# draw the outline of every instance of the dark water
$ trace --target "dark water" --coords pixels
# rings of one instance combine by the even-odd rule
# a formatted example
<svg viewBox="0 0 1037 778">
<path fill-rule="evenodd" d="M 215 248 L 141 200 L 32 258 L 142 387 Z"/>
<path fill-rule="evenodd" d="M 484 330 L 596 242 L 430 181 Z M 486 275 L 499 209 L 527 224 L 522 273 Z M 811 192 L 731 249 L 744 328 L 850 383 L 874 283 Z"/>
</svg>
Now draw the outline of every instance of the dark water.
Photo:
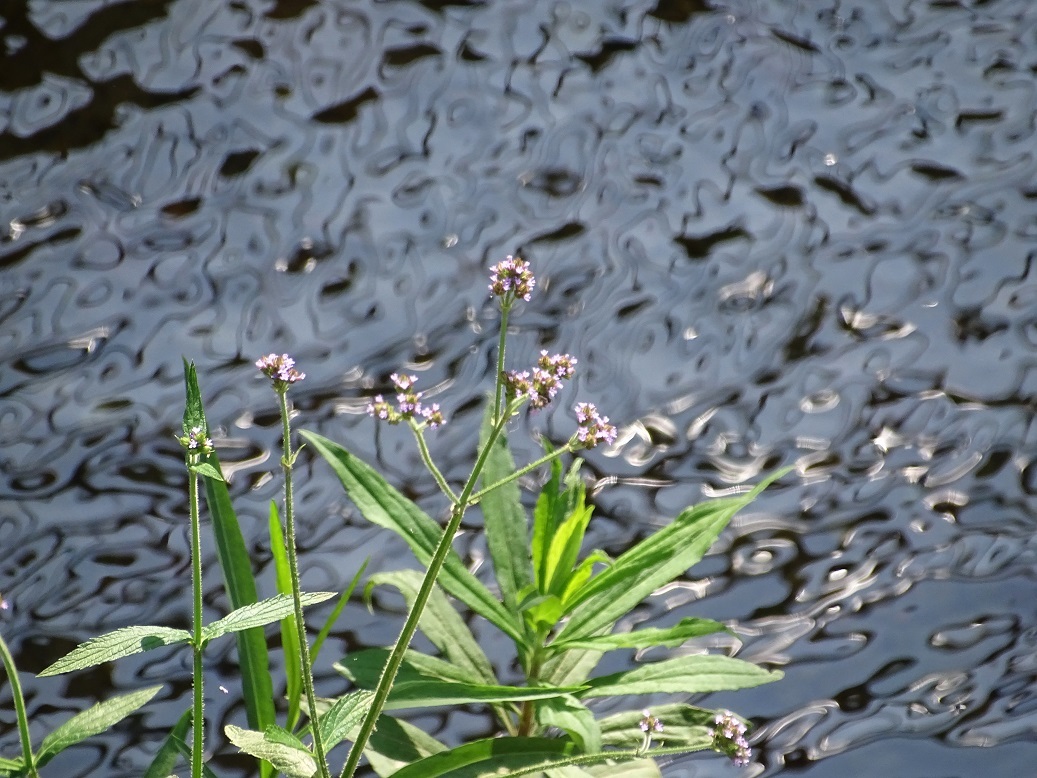
<svg viewBox="0 0 1037 778">
<path fill-rule="evenodd" d="M 758 763 L 742 776 L 1028 776 L 1037 757 L 1037 542 L 1037 176 L 1037 7 L 1029 0 L 652 2 L 371 2 L 150 0 L 0 5 L 0 590 L 14 606 L 0 624 L 25 671 L 36 672 L 83 638 L 130 623 L 188 623 L 185 484 L 174 434 L 182 414 L 181 355 L 194 359 L 266 594 L 272 577 L 264 539 L 267 501 L 278 496 L 276 405 L 250 363 L 267 351 L 290 351 L 310 376 L 295 394 L 299 424 L 348 443 L 433 512 L 443 508 L 405 433 L 373 427 L 363 400 L 404 365 L 454 418 L 432 443 L 447 474 L 458 479 L 471 459 L 480 394 L 491 384 L 495 316 L 485 291 L 485 266 L 520 250 L 539 272 L 538 294 L 515 321 L 514 365 L 545 348 L 577 354 L 582 370 L 564 404 L 527 422 L 558 441 L 572 432 L 571 402 L 589 398 L 623 426 L 620 444 L 589 459 L 600 513 L 591 540 L 615 554 L 686 505 L 752 480 L 783 462 L 800 468 L 737 520 L 707 561 L 636 614 L 636 623 L 663 625 L 692 614 L 735 620 L 743 657 L 785 669 L 783 683 L 707 699 L 754 718 Z M 144 716 L 54 762 L 49 775 L 135 776 L 187 702 L 187 657 L 155 653 L 78 675 L 27 683 L 36 739 L 66 717 L 115 692 L 167 682 Z M 406 564 L 400 545 L 354 516 L 323 465 L 305 459 L 299 493 L 306 588 L 341 588 L 368 555 L 375 570 Z M 321 692 L 345 689 L 329 665 L 346 650 L 391 641 L 400 623 L 395 601 L 374 616 L 354 602 L 322 658 Z M 216 649 L 207 686 L 220 774 L 248 774 L 218 737 L 225 721 L 243 722 L 230 647 Z M 419 719 L 451 742 L 489 732 L 489 721 L 476 710 Z M 666 776 L 738 775 L 721 760 L 698 756 L 668 763 Z M 0 715 L 2 754 L 18 750 L 6 696 Z M 475 516 L 459 546 L 477 560 L 484 556 Z M 211 615 L 226 609 L 210 549 Z M 535 451 L 518 429 L 519 452 Z"/>
</svg>

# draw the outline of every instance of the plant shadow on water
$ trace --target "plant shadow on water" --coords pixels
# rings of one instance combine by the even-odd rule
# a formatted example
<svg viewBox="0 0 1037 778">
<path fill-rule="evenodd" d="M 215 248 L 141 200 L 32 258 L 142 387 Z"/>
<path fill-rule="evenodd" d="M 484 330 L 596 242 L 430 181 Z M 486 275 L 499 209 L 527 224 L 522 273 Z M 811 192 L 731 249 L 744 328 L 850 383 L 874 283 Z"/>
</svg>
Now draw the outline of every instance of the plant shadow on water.
<svg viewBox="0 0 1037 778">
<path fill-rule="evenodd" d="M 0 625 L 22 671 L 37 673 L 89 636 L 137 622 L 188 628 L 189 549 L 180 448 L 181 354 L 197 361 L 209 417 L 261 583 L 270 579 L 265 507 L 277 494 L 278 411 L 251 364 L 270 349 L 291 351 L 310 375 L 293 399 L 300 425 L 347 443 L 434 517 L 446 507 L 404 430 L 374 429 L 363 408 L 392 370 L 405 365 L 453 417 L 432 445 L 447 479 L 459 481 L 472 458 L 481 397 L 493 382 L 495 334 L 482 276 L 492 260 L 519 251 L 538 268 L 539 296 L 513 325 L 512 354 L 527 362 L 543 347 L 580 356 L 577 386 L 622 426 L 616 448 L 588 457 L 596 514 L 587 543 L 617 555 L 686 505 L 754 480 L 778 462 L 797 461 L 803 481 L 737 518 L 693 575 L 666 588 L 631 618 L 643 627 L 706 614 L 732 620 L 746 659 L 785 669 L 782 683 L 706 700 L 751 715 L 761 775 L 1027 774 L 1033 755 L 1034 552 L 1037 316 L 1033 53 L 1037 14 L 1029 0 L 988 3 L 743 3 L 736 9 L 661 0 L 596 11 L 558 3 L 233 3 L 200 12 L 190 0 L 140 4 L 39 2 L 5 12 L 0 149 L 0 436 L 0 589 L 9 604 Z M 79 675 L 24 681 L 27 706 L 39 733 L 112 694 L 166 683 L 146 714 L 55 759 L 55 774 L 133 776 L 181 713 L 191 668 L 160 651 Z M 352 516 L 329 473 L 304 453 L 296 496 L 305 589 L 340 591 L 367 556 L 377 571 L 399 569 L 406 550 Z M 367 612 L 359 598 L 347 607 L 326 656 L 393 642 L 403 616 Z M 220 643 L 207 658 L 211 734 L 242 717 L 233 645 Z M 475 708 L 432 719 L 448 743 L 491 732 L 490 718 Z M 522 423 L 559 443 L 573 431 L 567 414 L 545 410 Z M 215 618 L 228 611 L 211 548 L 206 548 L 206 610 Z M 688 756 L 666 766 L 666 776 L 723 775 L 723 763 Z M 488 555 L 473 515 L 455 546 L 477 567 Z M 213 735 L 220 775 L 246 775 L 254 768 Z M 328 662 L 317 668 L 319 688 L 342 683 Z M 513 434 L 518 459 L 537 453 L 526 435 Z M 0 740 L 17 748 L 12 719 L 3 717 Z"/>
</svg>

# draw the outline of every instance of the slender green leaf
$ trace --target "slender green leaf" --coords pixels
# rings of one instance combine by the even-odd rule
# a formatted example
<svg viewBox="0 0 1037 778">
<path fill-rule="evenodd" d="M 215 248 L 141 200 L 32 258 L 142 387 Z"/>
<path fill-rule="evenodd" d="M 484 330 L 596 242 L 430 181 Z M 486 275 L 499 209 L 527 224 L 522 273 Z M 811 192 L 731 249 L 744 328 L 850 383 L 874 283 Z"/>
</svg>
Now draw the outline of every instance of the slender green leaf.
<svg viewBox="0 0 1037 778">
<path fill-rule="evenodd" d="M 205 458 L 205 463 L 219 474 L 219 478 L 203 478 L 208 509 L 212 520 L 211 525 L 216 546 L 217 556 L 231 608 L 235 610 L 257 602 L 258 596 L 252 569 L 252 561 L 231 502 L 227 485 L 223 477 L 218 456 L 214 453 Z M 274 695 L 267 648 L 263 628 L 256 627 L 237 632 L 236 636 L 242 693 L 249 727 L 260 732 L 275 722 Z M 185 361 L 185 379 L 187 400 L 184 421 L 186 431 L 188 424 L 208 429 L 194 365 Z M 273 775 L 268 766 L 260 764 L 263 778 Z"/>
<path fill-rule="evenodd" d="M 186 745 L 186 738 L 191 726 L 193 710 L 188 708 L 181 716 L 177 723 L 167 736 L 142 778 L 165 778 L 173 773 L 180 751 L 177 741 Z"/>
<path fill-rule="evenodd" d="M 712 620 L 696 618 L 685 618 L 672 627 L 664 628 L 647 628 L 626 633 L 612 634 L 581 639 L 556 641 L 549 646 L 552 651 L 564 651 L 577 648 L 607 651 L 617 649 L 635 649 L 662 646 L 673 648 L 679 646 L 689 639 L 719 632 L 730 631 L 722 624 Z"/>
<path fill-rule="evenodd" d="M 656 589 L 683 574 L 702 557 L 737 511 L 749 504 L 767 486 L 790 470 L 786 468 L 769 475 L 750 491 L 739 496 L 710 501 L 684 511 L 670 523 L 623 554 L 613 564 L 591 579 L 565 604 L 571 609 L 571 616 L 556 639 L 582 639 L 613 623 L 632 609 Z"/>
<path fill-rule="evenodd" d="M 658 765 L 650 758 L 622 762 L 617 764 L 609 764 L 593 765 L 585 767 L 586 774 L 592 778 L 662 778 L 662 774 Z"/>
<path fill-rule="evenodd" d="M 428 516 L 416 505 L 392 487 L 373 469 L 340 446 L 322 436 L 303 430 L 302 435 L 326 460 L 339 478 L 349 496 L 368 521 L 396 532 L 405 541 L 422 564 L 428 565 L 444 529 Z M 520 623 L 464 565 L 459 556 L 451 550 L 438 580 L 445 590 L 462 601 L 474 611 L 485 618 L 518 643 L 522 643 L 523 635 Z"/>
<path fill-rule="evenodd" d="M 449 662 L 470 672 L 471 680 L 495 684 L 497 680 L 490 662 L 467 626 L 439 587 L 435 587 L 420 618 L 419 628 L 440 651 Z M 368 593 L 373 586 L 386 584 L 396 587 L 404 596 L 408 609 L 412 608 L 423 577 L 418 571 L 404 570 L 372 575 L 366 587 Z"/>
<path fill-rule="evenodd" d="M 302 688 L 301 665 L 297 624 L 293 612 L 280 621 L 281 642 L 284 658 L 284 671 L 286 678 L 286 691 L 288 699 L 287 728 L 293 731 L 299 719 Z M 278 510 L 276 503 L 271 501 L 268 522 L 270 545 L 274 566 L 277 589 L 282 595 L 291 596 L 292 590 L 290 567 Z"/>
<path fill-rule="evenodd" d="M 268 727 L 263 733 L 227 725 L 224 730 L 229 740 L 243 752 L 271 763 L 275 769 L 286 774 L 290 778 L 311 778 L 318 769 L 313 757 L 301 742 L 285 730 L 278 727 Z"/>
<path fill-rule="evenodd" d="M 360 566 L 350 583 L 340 596 L 330 614 L 318 634 L 311 649 L 312 663 L 316 663 L 323 645 L 353 593 L 369 562 L 369 557 Z"/>
<path fill-rule="evenodd" d="M 535 505 L 532 539 L 530 548 L 535 580 L 538 591 L 546 593 L 549 588 L 550 575 L 547 566 L 550 544 L 556 529 L 565 516 L 565 503 L 561 493 L 562 473 L 562 464 L 559 458 L 551 461 L 551 477 L 543 487 Z M 552 447 L 545 439 L 543 443 L 546 453 L 551 453 Z"/>
<path fill-rule="evenodd" d="M 547 564 L 549 575 L 548 587 L 545 591 L 560 597 L 568 588 L 569 581 L 576 568 L 576 563 L 586 530 L 593 512 L 593 506 L 586 506 L 584 488 L 582 482 L 576 495 L 576 504 L 557 528 L 555 534 L 551 539 Z"/>
<path fill-rule="evenodd" d="M 63 723 L 44 738 L 36 757 L 37 766 L 41 767 L 66 748 L 102 732 L 123 719 L 144 705 L 154 697 L 162 687 L 159 685 L 118 696 L 95 705 Z"/>
<path fill-rule="evenodd" d="M 453 682 L 479 684 L 483 679 L 470 670 L 459 666 L 440 658 L 431 656 L 414 650 L 408 650 L 405 654 L 403 663 L 397 677 L 397 681 L 444 680 Z M 350 654 L 342 660 L 333 665 L 336 670 L 361 688 L 375 688 L 390 651 L 385 648 L 373 648 L 358 651 Z"/>
<path fill-rule="evenodd" d="M 602 550 L 593 550 L 575 568 L 570 574 L 564 591 L 561 598 L 563 603 L 569 603 L 573 601 L 574 596 L 586 583 L 592 576 L 594 564 L 613 565 L 613 560 Z"/>
<path fill-rule="evenodd" d="M 39 677 L 51 676 L 95 666 L 110 661 L 164 646 L 190 642 L 191 636 L 186 630 L 156 626 L 129 626 L 91 639 L 81 644 L 71 652 L 39 673 Z"/>
<path fill-rule="evenodd" d="M 13 773 L 19 773 L 23 770 L 24 764 L 23 759 L 12 759 L 0 757 L 0 774 L 7 775 Z"/>
<path fill-rule="evenodd" d="M 172 741 L 180 752 L 183 758 L 189 763 L 191 762 L 192 750 L 190 745 L 186 742 L 175 737 Z M 203 763 L 202 768 L 202 774 L 203 778 L 218 778 L 208 765 Z M 267 763 L 260 762 L 261 768 Z M 168 778 L 177 778 L 177 776 L 171 776 Z"/>
<path fill-rule="evenodd" d="M 581 699 L 606 696 L 661 693 L 682 693 L 689 694 L 748 688 L 778 680 L 784 675 L 779 671 L 769 671 L 751 663 L 725 656 L 701 654 L 685 656 L 645 665 L 631 670 L 591 679 L 587 683 L 589 688 L 577 694 Z"/>
<path fill-rule="evenodd" d="M 278 595 L 237 609 L 221 619 L 203 627 L 203 640 L 207 642 L 225 634 L 265 625 L 277 621 L 294 612 L 293 597 L 283 594 Z M 326 601 L 335 596 L 335 592 L 315 592 L 313 593 L 302 593 L 300 598 L 304 607 Z"/>
<path fill-rule="evenodd" d="M 670 747 L 681 747 L 690 750 L 707 750 L 712 748 L 712 737 L 709 733 L 715 715 L 713 711 L 681 703 L 652 706 L 651 713 L 664 724 L 663 732 L 653 734 L 653 742 Z M 640 710 L 632 710 L 605 717 L 599 721 L 604 745 L 622 748 L 636 747 L 643 739 L 639 726 L 644 713 Z"/>
<path fill-rule="evenodd" d="M 446 750 L 447 747 L 418 727 L 405 721 L 385 715 L 379 717 L 376 728 L 369 741 L 365 754 L 369 762 L 378 775 L 387 778 L 409 763 Z"/>
<path fill-rule="evenodd" d="M 483 496 L 480 503 L 484 517 L 486 538 L 497 580 L 505 606 L 512 612 L 516 611 L 519 591 L 533 583 L 533 573 L 528 551 L 529 538 L 526 512 L 522 505 L 518 483 L 513 481 L 495 489 Z M 483 488 L 512 475 L 516 470 L 505 435 L 500 434 L 487 458 L 481 477 Z M 493 402 L 487 404 L 480 432 L 479 448 L 484 447 L 492 430 Z"/>
<path fill-rule="evenodd" d="M 424 758 L 405 767 L 393 774 L 393 778 L 435 778 L 448 775 L 452 778 L 474 778 L 485 775 L 496 775 L 495 771 L 512 770 L 539 767 L 546 769 L 578 753 L 578 749 L 571 741 L 543 738 L 504 737 L 479 740 Z"/>
<path fill-rule="evenodd" d="M 582 687 L 557 688 L 553 687 L 518 687 L 457 680 L 465 677 L 469 671 L 439 659 L 408 650 L 390 694 L 386 709 L 393 710 L 404 708 L 483 703 L 487 704 L 545 699 L 579 691 Z M 335 665 L 335 669 L 359 686 L 370 688 L 376 684 L 388 652 L 384 649 L 370 649 L 351 654 Z M 445 681 L 440 674 L 448 675 L 450 679 Z"/>
<path fill-rule="evenodd" d="M 564 696 L 540 701 L 536 707 L 537 722 L 543 727 L 553 726 L 567 732 L 583 753 L 595 753 L 601 751 L 601 731 L 592 711 L 570 694 Z"/>
<path fill-rule="evenodd" d="M 374 696 L 373 692 L 365 691 L 360 691 L 345 695 L 333 703 L 330 708 L 319 716 L 318 723 L 325 749 L 329 751 L 346 737 L 351 730 L 359 725 L 370 706 Z"/>
<path fill-rule="evenodd" d="M 213 466 L 211 464 L 204 462 L 188 467 L 190 472 L 203 476 L 207 478 L 211 478 L 219 481 L 223 480 L 222 474 Z"/>
<path fill-rule="evenodd" d="M 545 663 L 540 677 L 542 681 L 557 686 L 564 686 L 582 684 L 596 668 L 604 652 L 600 651 L 577 649 L 572 649 L 553 656 Z"/>
<path fill-rule="evenodd" d="M 183 431 L 186 436 L 191 430 L 200 427 L 204 432 L 208 429 L 204 413 L 195 364 L 183 357 L 186 401 L 183 419 Z"/>
</svg>

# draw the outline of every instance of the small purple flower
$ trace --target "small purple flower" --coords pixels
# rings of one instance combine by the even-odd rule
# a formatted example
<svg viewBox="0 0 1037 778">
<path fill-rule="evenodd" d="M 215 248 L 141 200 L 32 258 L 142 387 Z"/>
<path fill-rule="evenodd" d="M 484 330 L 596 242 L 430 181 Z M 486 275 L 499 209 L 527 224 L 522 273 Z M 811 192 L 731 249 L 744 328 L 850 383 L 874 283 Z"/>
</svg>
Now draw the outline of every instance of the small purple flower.
<svg viewBox="0 0 1037 778">
<path fill-rule="evenodd" d="M 287 354 L 276 355 L 272 353 L 257 360 L 255 365 L 265 375 L 273 381 L 275 390 L 279 392 L 284 392 L 290 384 L 301 381 L 305 378 L 305 374 L 295 369 L 295 361 Z"/>
<path fill-rule="evenodd" d="M 524 396 L 529 397 L 531 408 L 538 409 L 545 407 L 556 395 L 562 385 L 562 380 L 573 377 L 577 360 L 568 354 L 549 355 L 547 351 L 543 350 L 533 371 L 509 371 L 504 376 L 504 381 L 510 395 L 517 397 Z"/>
<path fill-rule="evenodd" d="M 201 426 L 196 426 L 189 430 L 186 434 L 177 438 L 183 448 L 191 455 L 197 455 L 210 456 L 214 451 L 213 443 Z"/>
<path fill-rule="evenodd" d="M 639 725 L 641 730 L 646 733 L 653 732 L 662 732 L 664 727 L 662 721 L 651 714 L 650 710 L 644 709 L 642 712 L 643 716 Z"/>
<path fill-rule="evenodd" d="M 395 425 L 406 419 L 417 418 L 423 419 L 433 430 L 446 423 L 438 404 L 433 404 L 429 407 L 424 407 L 420 401 L 423 393 L 414 391 L 414 386 L 418 379 L 413 375 L 394 373 L 389 376 L 396 390 L 396 407 L 392 407 L 381 395 L 377 395 L 367 406 L 367 413 L 373 417 Z"/>
<path fill-rule="evenodd" d="M 746 727 L 732 712 L 725 710 L 718 710 L 714 718 L 715 728 L 708 730 L 713 740 L 713 749 L 730 757 L 736 766 L 743 766 L 748 765 L 751 758 L 751 749 L 745 737 Z"/>
<path fill-rule="evenodd" d="M 5 611 L 10 609 L 10 603 L 0 595 L 0 610 Z"/>
<path fill-rule="evenodd" d="M 611 444 L 615 442 L 617 435 L 617 429 L 610 424 L 608 416 L 600 416 L 595 406 L 589 403 L 578 403 L 574 408 L 578 423 L 578 427 L 576 435 L 577 441 L 585 448 L 592 448 L 601 443 Z"/>
<path fill-rule="evenodd" d="M 535 279 L 529 268 L 529 263 L 521 259 L 508 255 L 505 259 L 491 267 L 491 272 L 489 289 L 492 295 L 508 302 L 515 299 L 520 298 L 528 302 L 535 284 Z"/>
</svg>

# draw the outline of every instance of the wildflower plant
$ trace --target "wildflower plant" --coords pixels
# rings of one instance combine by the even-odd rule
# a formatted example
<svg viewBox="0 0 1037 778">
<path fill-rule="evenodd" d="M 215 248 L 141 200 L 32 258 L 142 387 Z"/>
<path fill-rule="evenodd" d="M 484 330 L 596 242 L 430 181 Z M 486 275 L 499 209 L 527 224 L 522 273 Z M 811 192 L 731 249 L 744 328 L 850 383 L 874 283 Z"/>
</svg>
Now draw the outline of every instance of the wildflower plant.
<svg viewBox="0 0 1037 778">
<path fill-rule="evenodd" d="M 426 569 L 386 571 L 369 576 L 364 597 L 381 585 L 397 589 L 408 604 L 408 614 L 393 646 L 352 652 L 334 665 L 353 687 L 339 698 L 317 697 L 311 667 L 365 569 L 361 565 L 310 647 L 303 608 L 335 596 L 331 592 L 303 593 L 296 541 L 293 469 L 300 451 L 293 448 L 289 391 L 306 378 L 288 354 L 268 354 L 254 363 L 277 396 L 282 430 L 283 524 L 277 503 L 270 506 L 270 546 L 278 595 L 259 601 L 251 558 L 233 510 L 203 408 L 194 365 L 185 361 L 186 407 L 179 442 L 186 471 L 192 579 L 192 630 L 130 625 L 85 642 L 39 675 L 71 672 L 161 647 L 187 645 L 192 651 L 192 699 L 143 777 L 167 778 L 184 758 L 193 778 L 214 775 L 204 763 L 204 658 L 208 643 L 231 632 L 236 636 L 248 728 L 228 724 L 224 733 L 236 747 L 257 759 L 261 778 L 332 778 L 329 754 L 341 743 L 350 742 L 339 777 L 353 778 L 363 758 L 380 777 L 417 778 L 528 775 L 564 769 L 567 776 L 660 776 L 655 757 L 701 750 L 716 750 L 742 766 L 751 760 L 744 722 L 728 710 L 714 711 L 680 701 L 598 717 L 594 700 L 612 696 L 691 695 L 756 686 L 782 675 L 729 656 L 692 652 L 602 676 L 594 671 L 605 652 L 680 647 L 690 640 L 726 630 L 722 623 L 688 617 L 669 627 L 616 631 L 626 616 L 656 590 L 681 576 L 703 556 L 733 516 L 788 470 L 776 471 L 746 492 L 693 506 L 613 560 L 601 549 L 584 551 L 585 534 L 593 513 L 580 472 L 578 452 L 615 443 L 618 431 L 593 403 L 580 401 L 573 408 L 575 429 L 566 442 L 518 468 L 508 446 L 508 427 L 526 406 L 534 412 L 549 405 L 577 372 L 577 358 L 542 350 L 533 365 L 506 370 L 507 321 L 517 303 L 531 301 L 537 281 L 526 261 L 510 256 L 490 268 L 489 292 L 501 311 L 495 379 L 481 426 L 472 471 L 462 483 L 451 483 L 436 465 L 425 436 L 448 421 L 439 404 L 426 400 L 414 374 L 391 373 L 392 394 L 373 396 L 366 409 L 376 422 L 409 427 L 423 461 L 450 505 L 443 524 L 433 519 L 346 448 L 313 432 L 301 431 L 306 444 L 326 461 L 366 520 L 397 533 Z M 14 659 L 0 635 L 0 657 L 13 692 L 22 757 L 0 759 L 0 776 L 40 776 L 38 770 L 60 750 L 110 726 L 150 700 L 162 687 L 152 687 L 104 702 L 60 725 L 34 753 Z M 450 748 L 394 714 L 396 710 L 481 704 L 494 713 L 501 735 Z M 201 486 L 232 612 L 213 623 L 203 622 Z M 451 546 L 464 516 L 475 505 L 481 510 L 496 583 L 492 589 L 471 572 Z M 510 639 L 522 681 L 505 684 L 467 624 L 472 613 Z M 288 711 L 279 721 L 263 626 L 277 621 L 280 627 Z M 521 499 L 520 477 L 547 474 L 530 515 Z M 427 654 L 409 647 L 419 629 L 436 651 Z"/>
<path fill-rule="evenodd" d="M 744 728 L 728 740 L 729 722 L 714 736 L 714 711 L 680 703 L 596 719 L 592 700 L 615 695 L 690 694 L 749 687 L 778 679 L 781 675 L 729 656 L 694 653 L 603 676 L 592 673 L 605 651 L 680 646 L 690 639 L 726 630 L 722 623 L 689 617 L 670 627 L 615 632 L 616 624 L 652 592 L 680 576 L 704 554 L 733 515 L 788 470 L 773 473 L 748 492 L 685 509 L 673 521 L 614 560 L 598 549 L 581 556 L 585 532 L 593 512 L 579 473 L 580 459 L 564 469 L 561 458 L 617 440 L 615 426 L 588 401 L 575 405 L 576 430 L 563 445 L 518 468 L 508 449 L 506 429 L 525 405 L 534 410 L 547 406 L 575 373 L 578 361 L 570 355 L 541 352 L 533 367 L 505 370 L 507 321 L 517 300 L 530 301 L 536 282 L 527 262 L 510 257 L 492 267 L 489 288 L 501 311 L 496 381 L 483 422 L 473 471 L 462 485 L 450 485 L 436 466 L 424 436 L 431 425 L 414 376 L 394 374 L 395 404 L 378 395 L 367 408 L 377 422 L 409 424 L 424 462 L 451 505 L 445 526 L 431 518 L 358 458 L 328 439 L 305 430 L 302 437 L 329 463 L 364 518 L 399 535 L 427 568 L 423 576 L 409 570 L 372 575 L 364 593 L 384 584 L 400 590 L 408 605 L 408 616 L 393 648 L 356 651 L 335 665 L 359 690 L 371 693 L 362 722 L 348 735 L 353 744 L 340 776 L 352 776 L 365 755 L 377 774 L 402 778 L 427 778 L 440 775 L 520 775 L 558 768 L 600 770 L 617 777 L 629 770 L 658 770 L 651 757 L 705 749 L 718 750 L 743 762 Z M 503 735 L 448 748 L 390 715 L 396 709 L 476 704 L 490 706 Z M 472 574 L 450 546 L 467 508 L 480 506 L 499 595 Z M 511 640 L 524 682 L 503 684 L 463 617 L 466 611 L 479 615 Z M 546 467 L 550 471 L 530 519 L 522 503 L 517 478 Z M 431 655 L 408 647 L 419 628 L 437 651 Z"/>
</svg>

